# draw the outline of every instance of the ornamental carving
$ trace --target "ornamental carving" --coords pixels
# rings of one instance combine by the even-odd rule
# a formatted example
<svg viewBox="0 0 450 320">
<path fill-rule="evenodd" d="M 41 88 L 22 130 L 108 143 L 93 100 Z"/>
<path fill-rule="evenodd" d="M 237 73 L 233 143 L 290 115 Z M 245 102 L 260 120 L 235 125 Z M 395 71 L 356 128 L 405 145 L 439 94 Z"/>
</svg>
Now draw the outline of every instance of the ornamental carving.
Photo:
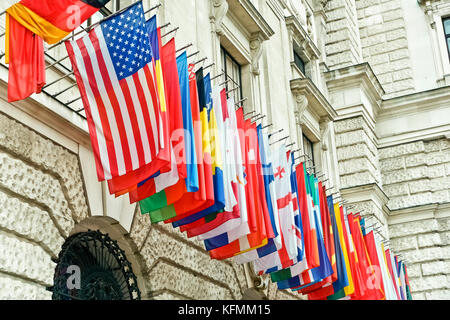
<svg viewBox="0 0 450 320">
<path fill-rule="evenodd" d="M 227 1 L 225 0 L 212 0 L 211 12 L 210 16 L 210 20 L 213 26 L 213 31 L 220 35 L 223 33 L 222 28 L 222 22 L 224 18 L 228 11 L 229 6 Z"/>
<path fill-rule="evenodd" d="M 259 34 L 253 36 L 250 41 L 251 59 L 251 70 L 253 74 L 258 75 L 260 74 L 259 63 L 263 50 L 263 41 Z"/>
<path fill-rule="evenodd" d="M 297 94 L 295 97 L 296 106 L 294 112 L 297 124 L 297 125 L 301 125 L 303 122 L 302 118 L 309 104 L 309 102 L 306 96 L 302 94 Z"/>
</svg>

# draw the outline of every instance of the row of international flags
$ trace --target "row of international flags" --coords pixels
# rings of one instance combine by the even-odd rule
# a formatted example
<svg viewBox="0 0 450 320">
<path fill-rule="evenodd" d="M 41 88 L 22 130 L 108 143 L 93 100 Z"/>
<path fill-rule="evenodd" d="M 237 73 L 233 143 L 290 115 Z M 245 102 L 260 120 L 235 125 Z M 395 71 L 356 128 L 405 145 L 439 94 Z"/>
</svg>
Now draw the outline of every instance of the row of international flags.
<svg viewBox="0 0 450 320">
<path fill-rule="evenodd" d="M 309 299 L 412 300 L 406 265 L 384 245 L 379 235 L 365 225 L 365 220 L 358 214 L 349 213 L 332 195 L 327 196 L 326 186 L 302 163 L 297 164 L 294 154 L 284 143 L 270 144 L 271 135 L 265 132 L 262 125 L 247 118 L 241 106 L 236 110 L 234 98 L 228 97 L 226 89 L 213 85 L 211 74 L 189 62 L 185 51 L 177 56 L 174 37 L 163 45 L 155 16 L 146 21 L 141 0 L 114 16 L 104 20 L 82 38 L 65 42 L 85 109 L 99 181 L 107 181 L 109 192 L 116 197 L 128 195 L 131 203 L 138 203 L 142 214 L 148 214 L 152 222 L 170 224 L 191 238 L 202 240 L 212 259 L 231 259 L 240 264 L 250 263 L 259 275 L 268 274 L 280 289 L 289 289 L 307 295 Z"/>
</svg>

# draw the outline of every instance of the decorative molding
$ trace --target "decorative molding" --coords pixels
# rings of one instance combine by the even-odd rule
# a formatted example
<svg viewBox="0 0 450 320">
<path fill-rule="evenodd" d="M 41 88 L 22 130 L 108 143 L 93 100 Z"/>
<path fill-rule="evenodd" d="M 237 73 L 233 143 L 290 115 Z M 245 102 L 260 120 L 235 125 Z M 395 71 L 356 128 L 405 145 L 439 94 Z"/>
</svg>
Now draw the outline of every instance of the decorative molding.
<svg viewBox="0 0 450 320">
<path fill-rule="evenodd" d="M 303 27 L 299 21 L 295 16 L 290 16 L 285 19 L 286 24 L 288 31 L 290 35 L 293 39 L 292 40 L 296 42 L 299 47 L 300 51 L 299 53 L 302 58 L 306 60 L 305 62 L 309 62 L 313 60 L 319 59 L 320 55 L 320 51 L 314 43 L 307 31 Z"/>
<path fill-rule="evenodd" d="M 251 1 L 247 0 L 227 0 L 228 5 L 229 7 L 228 12 L 232 12 L 237 19 L 242 24 L 249 34 L 259 34 L 263 40 L 267 40 L 275 33 L 268 23 L 261 14 L 254 6 Z"/>
<path fill-rule="evenodd" d="M 312 114 L 316 114 L 318 118 L 323 120 L 328 119 L 332 121 L 338 116 L 336 112 L 329 102 L 323 95 L 320 91 L 308 77 L 304 79 L 297 79 L 291 80 L 290 84 L 292 93 L 296 99 L 298 111 L 302 117 L 306 109 L 310 110 Z M 307 102 L 305 109 L 305 99 L 300 96 L 306 97 Z"/>
<path fill-rule="evenodd" d="M 303 118 L 305 111 L 306 111 L 309 104 L 308 100 L 306 96 L 300 93 L 294 93 L 295 97 L 296 106 L 295 107 L 294 112 L 297 125 L 302 125 L 303 123 Z"/>
<path fill-rule="evenodd" d="M 212 0 L 211 12 L 210 16 L 210 20 L 213 26 L 213 31 L 220 35 L 223 33 L 222 28 L 222 22 L 228 11 L 229 7 L 227 0 Z"/>
<path fill-rule="evenodd" d="M 326 119 L 322 119 L 319 123 L 321 137 L 322 145 L 322 150 L 325 151 L 329 150 L 329 147 L 327 142 L 328 140 L 327 138 L 330 132 L 330 125 L 329 125 L 331 121 L 329 119 L 325 118 Z"/>
<path fill-rule="evenodd" d="M 263 40 L 260 33 L 252 35 L 252 36 L 250 40 L 251 60 L 251 70 L 254 75 L 260 75 L 259 62 L 263 52 Z"/>
</svg>

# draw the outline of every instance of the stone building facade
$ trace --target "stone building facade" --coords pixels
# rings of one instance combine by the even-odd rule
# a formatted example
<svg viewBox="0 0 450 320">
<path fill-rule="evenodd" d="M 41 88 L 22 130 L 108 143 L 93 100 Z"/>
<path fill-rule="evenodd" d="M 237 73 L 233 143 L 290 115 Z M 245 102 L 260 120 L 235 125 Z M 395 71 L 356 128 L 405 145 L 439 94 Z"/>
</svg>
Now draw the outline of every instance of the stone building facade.
<svg viewBox="0 0 450 320">
<path fill-rule="evenodd" d="M 450 299 L 450 62 L 444 25 L 446 16 L 450 16 L 450 0 L 196 0 L 186 1 L 164 0 L 143 0 L 145 9 L 162 4 L 146 17 L 157 12 L 160 25 L 171 23 L 164 31 L 179 27 L 175 34 L 178 49 L 190 43 L 187 54 L 199 52 L 190 62 L 207 56 L 204 66 L 214 62 L 210 70 L 213 75 L 221 74 L 230 60 L 233 80 L 240 85 L 238 98 L 246 98 L 244 109 L 266 115 L 262 124 L 273 124 L 271 130 L 285 129 L 283 135 L 313 158 L 316 169 L 326 175 L 330 193 L 339 192 L 353 211 L 360 211 L 370 224 L 380 225 L 383 237 L 390 240 L 390 247 L 406 259 L 414 299 Z M 141 215 L 137 207 L 130 205 L 127 197 L 115 198 L 109 195 L 106 184 L 97 182 L 94 160 L 86 123 L 78 91 L 70 75 L 46 88 L 44 93 L 13 104 L 6 102 L 8 71 L 2 57 L 0 74 L 0 299 L 50 299 L 55 269 L 61 247 L 69 236 L 89 230 L 99 230 L 117 241 L 131 263 L 144 299 L 240 299 L 244 298 L 301 299 L 305 297 L 286 291 L 280 291 L 266 278 L 256 278 L 248 266 L 240 266 L 231 261 L 212 261 L 200 241 L 189 239 L 182 233 L 164 224 L 151 225 L 148 216 Z M 47 84 L 70 72 L 69 60 L 49 66 L 66 55 L 64 45 L 47 50 Z M 113 0 L 108 6 L 111 12 L 132 2 Z M 0 4 L 1 11 L 16 1 L 7 0 Z M 224 82 L 219 77 L 214 84 Z M 0 23 L 4 26 L 4 14 Z"/>
</svg>

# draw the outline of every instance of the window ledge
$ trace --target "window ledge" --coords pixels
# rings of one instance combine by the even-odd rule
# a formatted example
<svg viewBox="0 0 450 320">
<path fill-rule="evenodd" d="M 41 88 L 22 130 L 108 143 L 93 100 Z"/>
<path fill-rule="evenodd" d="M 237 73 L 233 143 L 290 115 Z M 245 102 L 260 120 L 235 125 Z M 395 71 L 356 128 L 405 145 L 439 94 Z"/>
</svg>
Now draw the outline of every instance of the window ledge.
<svg viewBox="0 0 450 320">
<path fill-rule="evenodd" d="M 290 81 L 291 92 L 295 95 L 302 95 L 306 97 L 308 101 L 308 110 L 310 110 L 314 113 L 321 119 L 327 119 L 333 121 L 338 115 L 334 109 L 329 102 L 311 80 L 307 78 L 303 79 L 295 79 Z"/>
<path fill-rule="evenodd" d="M 264 18 L 249 0 L 228 0 L 229 10 L 233 14 L 246 29 L 250 34 L 260 34 L 263 40 L 268 40 L 274 33 L 273 29 L 272 29 Z"/>
<path fill-rule="evenodd" d="M 320 51 L 309 36 L 296 17 L 290 16 L 285 19 L 287 28 L 293 33 L 294 40 L 298 43 L 302 50 L 301 54 L 305 56 L 301 57 L 309 61 L 319 59 L 320 55 Z"/>
</svg>

